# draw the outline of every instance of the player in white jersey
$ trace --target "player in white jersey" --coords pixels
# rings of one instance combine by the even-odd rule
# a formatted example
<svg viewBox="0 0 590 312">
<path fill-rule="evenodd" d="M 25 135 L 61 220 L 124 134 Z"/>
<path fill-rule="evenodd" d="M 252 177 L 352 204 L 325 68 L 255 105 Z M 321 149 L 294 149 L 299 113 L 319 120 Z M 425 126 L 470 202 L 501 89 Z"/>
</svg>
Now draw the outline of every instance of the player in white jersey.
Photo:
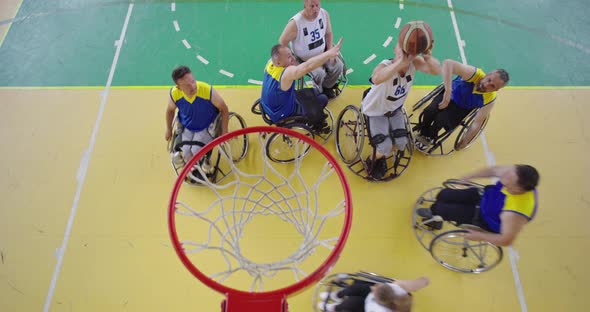
<svg viewBox="0 0 590 312">
<path fill-rule="evenodd" d="M 398 152 L 402 153 L 408 143 L 406 129 L 406 121 L 401 110 L 414 81 L 416 70 L 433 75 L 439 75 L 441 71 L 440 61 L 431 55 L 432 47 L 421 55 L 407 55 L 397 44 L 394 48 L 395 57 L 390 60 L 385 60 L 376 66 L 370 79 L 371 87 L 364 94 L 361 106 L 362 113 L 367 116 L 372 143 L 376 145 L 375 163 L 371 163 L 371 157 L 366 161 L 372 169 L 370 173 L 373 178 L 380 179 L 387 172 L 386 156 L 391 154 L 394 143 Z"/>
<path fill-rule="evenodd" d="M 285 46 L 289 46 L 289 42 L 296 57 L 302 61 L 306 61 L 310 58 L 320 54 L 330 49 L 333 45 L 333 36 L 329 13 L 320 7 L 320 0 L 304 0 L 304 9 L 291 18 L 280 37 L 279 43 Z M 317 89 L 327 95 L 330 99 L 337 96 L 337 82 L 339 77 L 343 70 L 344 64 L 338 57 L 334 57 L 322 66 L 309 73 L 312 78 Z"/>
</svg>

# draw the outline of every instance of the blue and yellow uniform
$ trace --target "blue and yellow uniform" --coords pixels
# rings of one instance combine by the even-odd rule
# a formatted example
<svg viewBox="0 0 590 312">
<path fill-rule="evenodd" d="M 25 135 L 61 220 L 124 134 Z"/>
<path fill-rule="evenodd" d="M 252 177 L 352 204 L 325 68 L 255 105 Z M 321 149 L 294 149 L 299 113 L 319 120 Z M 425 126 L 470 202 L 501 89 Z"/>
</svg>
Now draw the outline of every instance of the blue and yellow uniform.
<svg viewBox="0 0 590 312">
<path fill-rule="evenodd" d="M 534 218 L 537 210 L 538 195 L 536 190 L 525 192 L 526 193 L 516 195 L 508 193 L 506 189 L 500 181 L 497 184 L 487 187 L 482 197 L 480 204 L 480 209 L 481 215 L 490 228 L 494 232 L 499 233 L 501 229 L 501 223 L 500 214 L 505 211 L 509 211 L 521 215 L 530 221 Z"/>
<path fill-rule="evenodd" d="M 456 77 L 452 82 L 452 92 L 451 99 L 457 106 L 468 109 L 480 108 L 492 102 L 496 99 L 496 92 L 487 92 L 483 93 L 476 90 L 476 87 L 479 82 L 486 74 L 479 68 L 477 68 L 473 76 L 467 80 L 463 80 L 460 76 Z"/>
<path fill-rule="evenodd" d="M 295 82 L 293 82 L 290 88 L 286 91 L 282 90 L 280 81 L 286 67 L 274 66 L 271 60 L 266 65 L 264 72 L 264 77 L 262 86 L 261 105 L 264 111 L 269 117 L 275 123 L 286 117 L 291 116 L 295 110 Z"/>
<path fill-rule="evenodd" d="M 180 123 L 186 128 L 192 131 L 197 132 L 207 128 L 215 119 L 219 112 L 219 111 L 213 104 L 211 100 L 212 96 L 212 87 L 207 83 L 196 81 L 197 90 L 195 95 L 191 98 L 187 97 L 177 86 L 172 87 L 170 91 L 170 96 L 172 100 L 178 108 L 178 118 Z"/>
</svg>

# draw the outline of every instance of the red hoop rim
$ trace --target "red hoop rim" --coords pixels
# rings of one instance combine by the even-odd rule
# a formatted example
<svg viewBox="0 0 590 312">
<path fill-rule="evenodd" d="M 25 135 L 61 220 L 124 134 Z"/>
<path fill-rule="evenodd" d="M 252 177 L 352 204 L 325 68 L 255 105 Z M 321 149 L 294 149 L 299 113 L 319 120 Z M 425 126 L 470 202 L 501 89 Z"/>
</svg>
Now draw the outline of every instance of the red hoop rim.
<svg viewBox="0 0 590 312">
<path fill-rule="evenodd" d="M 349 185 L 342 169 L 335 158 L 321 144 L 302 134 L 286 128 L 266 126 L 257 126 L 237 130 L 223 135 L 215 139 L 206 145 L 187 163 L 178 177 L 173 188 L 168 208 L 168 227 L 172 243 L 177 255 L 188 270 L 205 285 L 226 296 L 235 295 L 247 299 L 274 298 L 291 295 L 303 290 L 322 278 L 335 264 L 346 243 L 352 222 L 352 199 Z M 210 278 L 203 273 L 191 262 L 183 251 L 176 232 L 175 213 L 177 196 L 187 174 L 197 161 L 216 146 L 236 136 L 261 132 L 280 133 L 295 137 L 304 141 L 320 151 L 328 160 L 338 175 L 345 194 L 345 218 L 338 242 L 326 260 L 313 272 L 303 279 L 289 286 L 266 292 L 250 292 L 234 289 L 219 283 Z"/>
</svg>

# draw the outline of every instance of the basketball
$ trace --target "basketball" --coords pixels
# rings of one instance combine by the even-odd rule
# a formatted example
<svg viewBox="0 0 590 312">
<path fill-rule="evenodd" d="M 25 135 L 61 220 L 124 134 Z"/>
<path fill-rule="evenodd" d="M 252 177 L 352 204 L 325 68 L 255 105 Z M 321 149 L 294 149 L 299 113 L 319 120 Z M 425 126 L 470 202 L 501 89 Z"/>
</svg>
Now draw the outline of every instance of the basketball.
<svg viewBox="0 0 590 312">
<path fill-rule="evenodd" d="M 400 31 L 399 38 L 399 44 L 403 51 L 411 55 L 416 55 L 422 53 L 431 47 L 433 40 L 433 35 L 432 30 L 428 23 L 421 21 L 411 21 L 402 27 Z"/>
</svg>

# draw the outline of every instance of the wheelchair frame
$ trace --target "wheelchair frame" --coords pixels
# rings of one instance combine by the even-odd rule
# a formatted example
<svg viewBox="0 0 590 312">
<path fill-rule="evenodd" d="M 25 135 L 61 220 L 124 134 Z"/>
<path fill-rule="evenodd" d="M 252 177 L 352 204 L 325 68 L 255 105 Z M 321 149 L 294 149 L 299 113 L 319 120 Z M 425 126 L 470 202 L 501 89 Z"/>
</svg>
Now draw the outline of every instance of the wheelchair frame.
<svg viewBox="0 0 590 312">
<path fill-rule="evenodd" d="M 251 112 L 257 115 L 261 115 L 265 123 L 294 130 L 314 139 L 317 137 L 321 138 L 323 144 L 327 143 L 327 142 L 334 132 L 334 119 L 330 110 L 324 107 L 324 112 L 328 116 L 326 120 L 329 128 L 329 132 L 325 133 L 313 129 L 308 120 L 303 116 L 299 115 L 289 116 L 274 124 L 267 114 L 263 112 L 261 105 L 261 100 L 257 99 L 251 107 Z M 307 146 L 300 155 L 289 155 L 285 157 L 281 157 L 279 154 L 272 151 L 281 151 L 286 149 L 279 147 L 283 144 L 291 148 L 295 144 L 290 137 L 279 133 L 273 133 L 267 142 L 267 146 L 265 148 L 267 155 L 272 161 L 280 163 L 288 163 L 293 161 L 298 157 L 305 156 L 309 151 L 311 146 Z"/>
<path fill-rule="evenodd" d="M 443 130 L 433 144 L 425 151 L 415 148 L 419 151 L 429 156 L 447 156 L 457 151 L 469 148 L 481 134 L 485 128 L 489 119 L 489 116 L 485 119 L 480 128 L 473 138 L 467 144 L 464 148 L 459 149 L 459 144 L 469 128 L 473 123 L 480 108 L 472 110 L 460 123 L 457 127 L 448 131 L 444 129 Z M 427 103 L 430 104 L 431 100 L 442 92 L 444 92 L 444 84 L 440 84 L 415 104 L 412 106 L 412 114 L 408 117 L 412 118 L 417 111 Z M 416 131 L 423 119 L 423 111 L 421 111 L 416 122 L 412 122 L 412 131 Z M 443 143 L 458 131 L 458 133 L 451 147 Z M 418 133 L 413 136 L 417 137 Z"/>
<path fill-rule="evenodd" d="M 182 141 L 181 135 L 185 128 L 178 121 L 176 116 L 173 122 L 173 132 L 172 137 L 167 144 L 167 148 L 172 158 L 176 152 L 182 153 L 181 148 L 185 145 L 195 145 L 206 146 L 202 142 L 196 141 Z M 221 151 L 217 150 L 205 156 L 210 159 L 213 158 L 213 162 L 211 165 L 213 168 L 213 172 L 208 175 L 209 179 L 213 184 L 222 181 L 229 173 L 219 168 L 220 156 Z M 221 135 L 221 114 L 218 115 L 210 126 L 208 130 L 212 137 L 215 138 Z M 233 112 L 229 112 L 228 121 L 228 131 L 233 131 L 238 129 L 231 129 L 232 120 L 237 120 L 240 128 L 246 128 L 247 126 L 245 120 L 238 114 Z M 247 136 L 241 137 L 242 143 L 242 150 L 236 155 L 232 155 L 233 162 L 240 162 L 246 155 L 249 143 Z M 177 177 L 188 161 L 183 159 L 183 165 L 176 165 L 173 159 L 171 159 L 171 165 Z M 184 182 L 193 185 L 201 185 L 196 183 L 189 183 L 186 181 Z"/>
<path fill-rule="evenodd" d="M 386 162 L 388 162 L 387 171 L 381 179 L 374 179 L 370 174 L 372 169 L 366 161 L 362 151 L 365 146 L 365 138 L 370 138 L 370 130 L 368 126 L 368 119 L 360 110 L 356 105 L 348 105 L 340 113 L 336 123 L 336 148 L 340 158 L 352 172 L 366 180 L 373 181 L 389 181 L 398 177 L 406 170 L 410 163 L 414 148 L 411 127 L 407 114 L 404 108 L 400 108 L 406 121 L 406 127 L 408 142 L 403 154 L 398 154 L 399 150 L 386 157 Z M 354 137 L 354 156 L 348 156 L 342 147 L 341 134 L 345 137 L 350 136 Z M 375 160 L 376 146 L 373 146 L 369 143 L 371 147 L 371 163 L 374 164 Z M 347 120 L 343 120 L 348 112 L 352 112 L 353 116 Z"/>
<path fill-rule="evenodd" d="M 437 187 L 429 189 L 420 195 L 414 206 L 412 214 L 412 223 L 415 235 L 420 244 L 424 247 L 439 264 L 451 270 L 464 273 L 481 273 L 490 270 L 500 263 L 503 257 L 503 251 L 501 247 L 484 241 L 471 241 L 466 239 L 467 229 L 482 231 L 484 230 L 472 224 L 456 224 L 455 222 L 443 220 L 440 216 L 434 216 L 430 219 L 425 220 L 417 214 L 417 209 L 422 208 L 429 208 L 435 202 L 437 194 L 444 188 L 457 189 L 464 189 L 474 187 L 483 190 L 483 185 L 471 182 L 467 182 L 459 180 L 451 179 L 444 182 L 442 187 Z M 441 230 L 435 230 L 427 224 L 432 222 L 442 222 L 443 226 Z M 447 254 L 446 249 L 457 249 L 460 254 Z"/>
<path fill-rule="evenodd" d="M 375 283 L 391 283 L 395 281 L 395 279 L 383 276 L 375 273 L 363 271 L 361 271 L 354 273 L 337 273 L 326 276 L 320 281 L 319 281 L 314 290 L 312 302 L 314 311 L 321 312 L 317 307 L 317 303 L 320 302 L 319 295 L 322 292 L 330 292 L 337 291 L 351 285 L 355 281 L 363 281 Z M 322 302 L 328 303 L 327 299 Z"/>
</svg>

